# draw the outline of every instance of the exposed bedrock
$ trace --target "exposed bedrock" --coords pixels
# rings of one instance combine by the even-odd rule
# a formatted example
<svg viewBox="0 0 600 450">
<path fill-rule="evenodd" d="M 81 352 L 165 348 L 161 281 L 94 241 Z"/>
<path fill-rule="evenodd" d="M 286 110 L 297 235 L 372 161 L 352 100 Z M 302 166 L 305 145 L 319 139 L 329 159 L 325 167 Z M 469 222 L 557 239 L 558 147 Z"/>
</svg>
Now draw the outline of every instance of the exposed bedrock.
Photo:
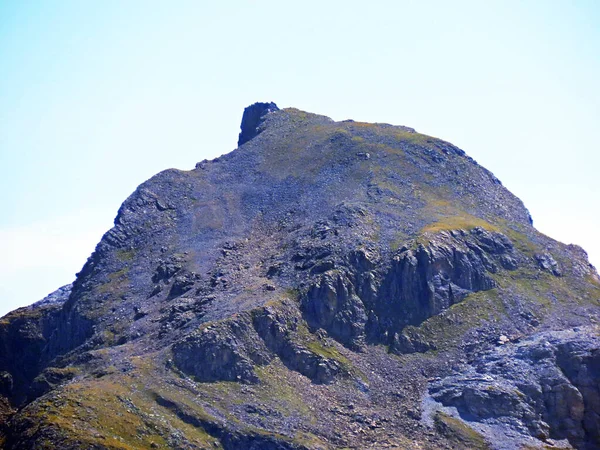
<svg viewBox="0 0 600 450">
<path fill-rule="evenodd" d="M 71 291 L 70 284 L 57 290 L 36 304 L 17 310 L 4 317 L 0 325 L 0 396 L 10 399 L 12 403 L 18 405 L 26 400 L 29 386 L 47 363 L 48 357 L 48 340 L 54 335 L 62 313 L 61 308 L 66 301 Z"/>
<path fill-rule="evenodd" d="M 207 325 L 198 330 L 173 347 L 174 363 L 183 371 L 194 376 L 200 381 L 229 381 L 258 382 L 254 369 L 254 364 L 266 364 L 270 359 L 270 355 L 266 348 L 258 341 L 253 340 L 255 333 L 252 327 L 251 319 L 247 313 L 241 317 Z"/>
<path fill-rule="evenodd" d="M 326 271 L 310 286 L 302 300 L 302 309 L 307 322 L 314 328 L 323 328 L 332 336 L 350 348 L 358 348 L 365 342 L 392 343 L 394 335 L 408 325 L 417 325 L 464 299 L 470 293 L 492 289 L 496 285 L 490 274 L 495 273 L 502 268 L 510 270 L 517 268 L 518 258 L 510 240 L 504 235 L 477 228 L 469 232 L 463 231 L 443 232 L 426 242 L 402 248 L 386 263 L 375 264 L 364 252 L 353 252 L 349 257 L 348 269 L 335 269 Z M 403 351 L 402 345 L 396 345 L 396 351 Z"/>
<path fill-rule="evenodd" d="M 600 338 L 596 329 L 579 329 L 541 333 L 518 343 L 498 347 L 462 373 L 435 382 L 429 387 L 432 397 L 446 406 L 455 406 L 463 419 L 488 424 L 501 424 L 512 428 L 519 433 L 527 434 L 542 440 L 553 439 L 566 439 L 576 448 L 600 448 Z"/>
<path fill-rule="evenodd" d="M 347 374 L 347 369 L 336 357 L 337 351 L 325 349 L 331 343 L 323 342 L 308 331 L 297 309 L 286 306 L 259 308 L 232 319 L 207 325 L 173 346 L 174 363 L 179 369 L 201 381 L 235 381 L 254 383 L 259 381 L 255 368 L 268 363 L 274 358 L 278 358 L 291 370 L 301 373 L 316 383 L 330 383 L 338 374 Z"/>
<path fill-rule="evenodd" d="M 516 267 L 516 259 L 511 242 L 502 234 L 476 229 L 469 232 L 462 231 L 442 233 L 427 243 L 400 249 L 387 264 L 376 260 L 375 256 L 364 250 L 356 250 L 347 255 L 344 269 L 332 269 L 318 275 L 301 296 L 299 305 L 291 300 L 272 306 L 258 308 L 226 320 L 205 325 L 173 346 L 174 361 L 177 367 L 201 381 L 237 381 L 254 383 L 259 381 L 255 368 L 278 357 L 289 369 L 299 372 L 317 383 L 328 383 L 337 376 L 347 374 L 348 367 L 324 348 L 331 346 L 329 336 L 352 350 L 360 350 L 368 342 L 392 344 L 392 350 L 399 352 L 424 351 L 429 348 L 396 337 L 406 325 L 416 325 L 460 301 L 470 293 L 493 288 L 496 284 L 489 275 L 503 267 Z"/>
<path fill-rule="evenodd" d="M 238 146 L 242 145 L 253 138 L 260 133 L 260 126 L 264 120 L 264 116 L 270 112 L 276 111 L 280 110 L 275 103 L 271 102 L 265 103 L 261 102 L 257 102 L 245 108 L 242 119 L 241 126 L 241 130 L 238 141 Z"/>
</svg>

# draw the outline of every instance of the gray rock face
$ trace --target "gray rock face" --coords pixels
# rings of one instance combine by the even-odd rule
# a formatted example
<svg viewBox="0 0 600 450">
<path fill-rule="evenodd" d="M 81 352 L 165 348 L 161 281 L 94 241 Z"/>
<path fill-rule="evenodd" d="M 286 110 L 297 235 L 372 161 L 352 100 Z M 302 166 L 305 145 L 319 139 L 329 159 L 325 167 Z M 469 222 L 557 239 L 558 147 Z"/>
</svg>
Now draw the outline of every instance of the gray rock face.
<svg viewBox="0 0 600 450">
<path fill-rule="evenodd" d="M 58 289 L 41 300 L 31 305 L 12 312 L 3 318 L 6 326 L 0 327 L 0 397 L 8 398 L 16 405 L 22 405 L 27 399 L 31 385 L 44 367 L 48 341 L 54 333 L 60 320 L 61 308 L 68 299 L 71 292 L 72 285 L 68 284 Z"/>
<path fill-rule="evenodd" d="M 562 273 L 560 269 L 558 264 L 550 254 L 542 254 L 540 255 L 535 255 L 536 260 L 540 268 L 553 274 L 556 276 L 561 276 Z"/>
<path fill-rule="evenodd" d="M 47 343 L 56 332 L 56 328 L 60 322 L 61 308 L 68 300 L 73 286 L 69 284 L 61 287 L 38 302 L 9 314 L 4 318 L 7 322 L 7 326 L 0 329 L 0 395 L 10 399 L 17 405 L 24 403 L 30 393 L 30 385 L 47 363 Z M 22 316 L 17 312 L 23 312 Z"/>
<path fill-rule="evenodd" d="M 576 448 L 600 448 L 600 339 L 597 328 L 577 329 L 540 333 L 528 339 L 500 346 L 473 362 L 472 366 L 458 374 L 447 377 L 433 383 L 429 388 L 431 396 L 445 406 L 455 406 L 461 418 L 489 425 L 500 424 L 526 436 L 531 436 L 544 441 L 551 439 L 566 439 Z"/>
<path fill-rule="evenodd" d="M 241 130 L 238 141 L 238 146 L 242 145 L 256 136 L 262 131 L 260 127 L 264 120 L 264 116 L 269 113 L 280 110 L 274 102 L 262 103 L 259 102 L 245 108 L 242 119 L 241 126 Z"/>
<path fill-rule="evenodd" d="M 263 364 L 268 361 L 268 357 L 263 346 L 256 345 L 261 341 L 252 340 L 253 335 L 250 320 L 246 316 L 246 320 L 242 319 L 229 321 L 204 328 L 197 333 L 189 336 L 182 342 L 173 347 L 174 361 L 180 369 L 195 376 L 199 381 L 235 381 L 254 382 L 258 381 L 253 368 L 255 364 Z"/>
<path fill-rule="evenodd" d="M 51 293 L 43 299 L 31 305 L 29 308 L 34 308 L 51 305 L 56 305 L 60 306 L 67 301 L 72 290 L 72 284 L 68 284 L 59 288 L 55 291 Z"/>
<path fill-rule="evenodd" d="M 429 349 L 426 345 L 416 345 L 397 335 L 408 325 L 418 325 L 464 299 L 468 294 L 493 289 L 497 285 L 490 275 L 501 269 L 514 270 L 518 265 L 513 245 L 505 235 L 476 228 L 469 232 L 461 231 L 440 234 L 426 244 L 415 244 L 414 248 L 402 247 L 386 263 L 371 261 L 364 252 L 356 252 L 349 256 L 350 262 L 342 266 L 351 270 L 327 270 L 308 290 L 302 302 L 306 321 L 314 327 L 324 328 L 331 335 L 351 348 L 359 348 L 366 341 L 393 345 L 393 350 L 402 353 Z"/>
<path fill-rule="evenodd" d="M 207 327 L 191 335 L 173 347 L 174 362 L 177 367 L 201 381 L 239 381 L 247 383 L 258 383 L 259 379 L 254 368 L 265 365 L 278 357 L 289 369 L 300 373 L 318 384 L 331 382 L 336 376 L 347 372 L 341 363 L 335 359 L 335 351 L 327 350 L 315 339 L 307 347 L 306 338 L 307 330 L 300 330 L 301 316 L 291 308 L 275 311 L 266 308 L 262 308 L 248 314 Z"/>
</svg>

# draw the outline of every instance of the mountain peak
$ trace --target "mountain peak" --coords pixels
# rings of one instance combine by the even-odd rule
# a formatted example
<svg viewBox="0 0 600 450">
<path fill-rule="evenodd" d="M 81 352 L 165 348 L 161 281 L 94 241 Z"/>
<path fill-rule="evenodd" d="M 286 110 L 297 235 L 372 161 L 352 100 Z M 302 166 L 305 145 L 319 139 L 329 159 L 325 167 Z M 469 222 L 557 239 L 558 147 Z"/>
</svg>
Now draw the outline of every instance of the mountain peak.
<svg viewBox="0 0 600 450">
<path fill-rule="evenodd" d="M 238 146 L 242 145 L 259 134 L 261 130 L 259 128 L 264 120 L 264 116 L 271 112 L 280 110 L 274 102 L 257 102 L 245 108 L 244 111 L 241 123 L 241 130 L 238 141 Z"/>
<path fill-rule="evenodd" d="M 240 148 L 188 171 L 167 169 L 141 184 L 120 208 L 114 226 L 104 236 L 74 282 L 32 308 L 22 308 L 0 319 L 0 448 L 7 450 L 49 448 L 144 449 L 148 448 L 320 450 L 338 448 L 493 448 L 599 448 L 600 355 L 597 320 L 600 315 L 600 282 L 582 249 L 555 241 L 534 229 L 526 207 L 494 175 L 452 144 L 403 126 L 342 121 L 288 107 L 280 111 L 274 103 L 257 103 L 245 109 L 241 124 Z"/>
</svg>

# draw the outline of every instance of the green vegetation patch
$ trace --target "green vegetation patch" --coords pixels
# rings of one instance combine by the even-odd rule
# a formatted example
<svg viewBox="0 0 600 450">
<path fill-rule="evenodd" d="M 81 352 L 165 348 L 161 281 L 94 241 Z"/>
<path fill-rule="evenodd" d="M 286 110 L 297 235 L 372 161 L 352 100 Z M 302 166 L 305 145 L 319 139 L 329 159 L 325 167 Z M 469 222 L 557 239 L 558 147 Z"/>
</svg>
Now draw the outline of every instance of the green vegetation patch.
<svg viewBox="0 0 600 450">
<path fill-rule="evenodd" d="M 598 303 L 600 299 L 600 290 L 587 283 L 576 283 L 572 277 L 558 277 L 535 268 L 527 267 L 522 267 L 514 271 L 493 275 L 496 282 L 507 291 L 522 295 L 539 306 L 538 313 L 543 314 L 556 305 L 573 303 L 578 304 Z"/>
<path fill-rule="evenodd" d="M 106 380 L 97 380 L 86 385 L 78 384 L 69 385 L 62 390 L 59 399 L 54 398 L 48 399 L 40 404 L 34 414 L 39 422 L 46 426 L 57 428 L 68 440 L 81 442 L 83 447 L 89 448 L 97 446 L 104 448 L 129 450 L 149 448 L 153 445 L 162 448 L 167 448 L 167 443 L 163 437 L 150 431 L 139 412 L 127 406 L 119 400 L 119 395 L 127 396 L 129 392 L 125 390 L 122 384 Z"/>
<path fill-rule="evenodd" d="M 469 426 L 461 420 L 450 416 L 442 412 L 437 412 L 434 418 L 434 422 L 436 430 L 445 437 L 453 444 L 465 449 L 478 450 L 489 450 L 492 448 L 481 434 Z"/>
<path fill-rule="evenodd" d="M 593 274 L 591 274 L 586 276 L 586 280 L 588 283 L 592 285 L 595 290 L 597 295 L 600 295 L 600 279 L 598 279 L 597 275 Z"/>
<path fill-rule="evenodd" d="M 429 224 L 422 228 L 421 233 L 436 233 L 442 231 L 456 230 L 459 229 L 469 230 L 480 227 L 489 231 L 499 231 L 498 227 L 482 219 L 463 212 L 461 215 L 452 215 L 441 218 L 437 221 Z"/>
<path fill-rule="evenodd" d="M 115 295 L 121 293 L 128 288 L 129 284 L 129 280 L 128 276 L 129 274 L 130 268 L 126 266 L 119 270 L 111 273 L 108 276 L 108 281 L 96 287 L 97 292 L 101 294 L 108 294 Z"/>
<path fill-rule="evenodd" d="M 488 291 L 480 291 L 469 295 L 463 300 L 437 315 L 431 317 L 416 327 L 409 327 L 410 334 L 422 342 L 432 344 L 436 350 L 441 350 L 455 346 L 468 331 L 481 325 L 486 321 L 500 318 L 506 314 L 506 308 L 496 288 Z"/>
<path fill-rule="evenodd" d="M 297 415 L 312 422 L 315 420 L 314 414 L 304 400 L 302 395 L 298 390 L 294 389 L 289 380 L 287 370 L 277 361 L 265 366 L 256 366 L 255 371 L 261 382 L 257 387 L 256 397 L 262 401 L 269 403 L 269 405 L 288 416 L 292 416 Z"/>
<path fill-rule="evenodd" d="M 325 346 L 323 343 L 317 340 L 313 340 L 306 343 L 306 347 L 313 353 L 322 357 L 333 360 L 339 363 L 342 367 L 348 371 L 351 369 L 351 364 L 349 360 L 343 355 L 332 345 Z"/>
<path fill-rule="evenodd" d="M 49 308 L 56 308 L 56 305 L 50 305 L 40 308 L 35 308 L 23 307 L 10 312 L 5 316 L 0 319 L 0 326 L 4 326 L 9 327 L 13 322 L 17 324 L 25 322 L 33 321 L 37 321 L 43 316 L 42 312 L 47 310 Z"/>
<path fill-rule="evenodd" d="M 39 413 L 50 426 L 59 427 L 69 439 L 83 442 L 85 448 L 100 446 L 104 448 L 125 449 L 172 448 L 173 443 L 169 440 L 175 430 L 185 437 L 185 442 L 201 448 L 222 448 L 219 440 L 201 428 L 184 420 L 172 410 L 156 402 L 157 396 L 168 399 L 202 421 L 214 423 L 215 418 L 206 413 L 202 407 L 194 401 L 194 396 L 180 385 L 174 386 L 171 380 L 165 379 L 154 363 L 144 358 L 134 357 L 131 361 L 135 368 L 130 374 L 124 374 L 119 371 L 114 371 L 95 379 L 86 379 L 71 383 L 62 389 L 60 397 L 47 400 L 41 407 Z"/>
<path fill-rule="evenodd" d="M 498 219 L 499 224 L 501 225 L 502 233 L 506 235 L 511 241 L 517 250 L 528 256 L 533 257 L 534 254 L 539 252 L 539 250 L 535 243 L 522 231 L 517 228 L 504 219 Z"/>
<path fill-rule="evenodd" d="M 456 207 L 454 203 L 443 197 L 433 196 L 423 191 L 419 191 L 418 196 L 425 204 L 425 217 L 431 217 L 435 218 L 420 230 L 420 234 L 435 233 L 442 231 L 459 230 L 470 230 L 474 228 L 479 227 L 489 231 L 497 232 L 501 230 L 496 224 L 482 218 L 473 215 L 461 209 Z"/>
<path fill-rule="evenodd" d="M 365 131 L 381 136 L 387 136 L 401 142 L 411 143 L 410 144 L 430 147 L 440 141 L 439 139 L 423 134 L 398 127 L 375 123 L 359 122 L 350 122 L 346 125 L 355 133 L 360 133 Z"/>
<path fill-rule="evenodd" d="M 134 249 L 121 249 L 116 251 L 116 256 L 119 261 L 124 262 L 130 261 L 134 258 L 136 253 Z"/>
</svg>

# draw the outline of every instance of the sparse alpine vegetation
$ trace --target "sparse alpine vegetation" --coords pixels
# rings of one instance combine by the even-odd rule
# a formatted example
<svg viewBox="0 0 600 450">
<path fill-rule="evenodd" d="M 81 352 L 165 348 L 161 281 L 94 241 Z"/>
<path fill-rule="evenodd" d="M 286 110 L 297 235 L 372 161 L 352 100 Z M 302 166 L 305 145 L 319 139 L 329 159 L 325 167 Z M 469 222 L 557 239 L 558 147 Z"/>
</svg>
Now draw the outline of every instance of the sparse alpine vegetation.
<svg viewBox="0 0 600 450">
<path fill-rule="evenodd" d="M 535 230 L 527 209 L 494 175 L 451 144 L 406 127 L 335 120 L 294 109 L 278 109 L 274 103 L 256 103 L 245 110 L 237 150 L 211 161 L 201 161 L 192 171 L 166 170 L 140 185 L 119 209 L 113 228 L 106 233 L 72 284 L 31 307 L 19 309 L 0 319 L 0 449 L 151 449 L 267 449 L 402 448 L 453 449 L 600 448 L 599 340 L 600 280 L 582 248 L 557 242 Z"/>
</svg>

